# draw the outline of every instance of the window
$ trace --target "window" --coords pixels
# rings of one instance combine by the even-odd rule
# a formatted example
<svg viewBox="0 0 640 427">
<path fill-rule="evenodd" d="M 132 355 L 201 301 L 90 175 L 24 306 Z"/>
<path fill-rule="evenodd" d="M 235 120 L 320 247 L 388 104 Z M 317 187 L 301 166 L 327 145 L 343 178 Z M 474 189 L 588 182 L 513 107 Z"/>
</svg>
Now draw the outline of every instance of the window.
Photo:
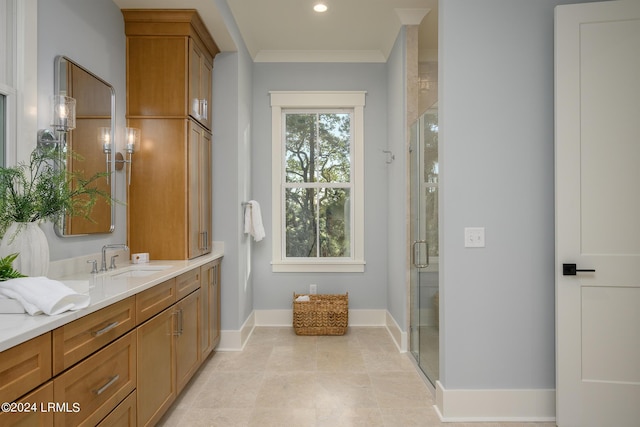
<svg viewBox="0 0 640 427">
<path fill-rule="evenodd" d="M 273 139 L 272 155 L 273 171 L 272 183 L 273 187 L 273 272 L 364 272 L 363 201 L 363 125 L 364 92 L 271 92 Z"/>
<path fill-rule="evenodd" d="M 0 167 L 6 167 L 5 153 L 6 139 L 7 134 L 6 123 L 6 108 L 5 106 L 6 102 L 5 100 L 6 96 L 0 93 Z"/>
<path fill-rule="evenodd" d="M 37 27 L 37 0 L 7 0 L 0 3 L 0 56 L 5 61 L 0 61 L 0 123 L 0 148 L 3 165 L 14 165 L 19 158 L 28 158 L 28 154 L 31 150 L 29 140 L 35 145 L 35 137 L 37 130 L 37 34 L 32 29 Z M 19 147 L 17 141 L 24 141 Z"/>
</svg>

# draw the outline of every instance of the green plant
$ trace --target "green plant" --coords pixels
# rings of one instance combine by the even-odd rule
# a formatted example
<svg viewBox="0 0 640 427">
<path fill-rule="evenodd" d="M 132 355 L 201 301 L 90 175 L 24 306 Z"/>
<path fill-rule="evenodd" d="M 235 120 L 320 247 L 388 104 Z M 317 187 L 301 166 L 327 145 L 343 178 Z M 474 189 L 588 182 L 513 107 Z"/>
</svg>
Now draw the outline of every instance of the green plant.
<svg viewBox="0 0 640 427">
<path fill-rule="evenodd" d="M 4 281 L 15 278 L 26 277 L 19 272 L 13 268 L 12 263 L 17 257 L 18 253 L 13 254 L 9 255 L 0 259 L 0 281 Z"/>
<path fill-rule="evenodd" d="M 22 162 L 15 166 L 0 168 L 0 232 L 2 236 L 10 224 L 14 222 L 38 222 L 48 220 L 55 222 L 60 221 L 64 215 L 82 217 L 91 221 L 90 215 L 93 207 L 100 197 L 112 202 L 109 194 L 97 188 L 94 184 L 99 178 L 108 176 L 108 172 L 98 173 L 86 179 L 81 171 L 68 171 L 64 164 L 66 155 L 69 158 L 79 158 L 74 153 L 62 153 L 57 147 L 38 147 L 31 153 L 29 163 Z"/>
</svg>

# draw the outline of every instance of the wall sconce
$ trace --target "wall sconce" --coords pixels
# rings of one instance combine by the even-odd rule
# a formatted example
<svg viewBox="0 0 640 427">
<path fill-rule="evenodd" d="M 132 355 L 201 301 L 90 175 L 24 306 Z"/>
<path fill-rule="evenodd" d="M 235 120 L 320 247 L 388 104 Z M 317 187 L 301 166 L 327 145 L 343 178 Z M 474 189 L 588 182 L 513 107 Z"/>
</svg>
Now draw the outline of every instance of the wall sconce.
<svg viewBox="0 0 640 427">
<path fill-rule="evenodd" d="M 115 170 L 119 171 L 123 169 L 124 165 L 128 165 L 127 170 L 128 179 L 127 180 L 128 184 L 130 184 L 131 178 L 131 174 L 133 153 L 138 149 L 140 137 L 140 130 L 136 128 L 125 127 L 125 144 L 126 159 L 121 152 L 115 152 Z M 103 152 L 106 156 L 108 164 L 112 148 L 111 128 L 105 127 L 100 127 L 98 130 L 98 140 L 102 147 Z"/>
<path fill-rule="evenodd" d="M 53 95 L 51 98 L 51 104 L 52 118 L 50 123 L 51 129 L 42 129 L 38 131 L 38 146 L 52 148 L 58 146 L 66 148 L 66 133 L 76 127 L 76 99 L 63 95 Z"/>
</svg>

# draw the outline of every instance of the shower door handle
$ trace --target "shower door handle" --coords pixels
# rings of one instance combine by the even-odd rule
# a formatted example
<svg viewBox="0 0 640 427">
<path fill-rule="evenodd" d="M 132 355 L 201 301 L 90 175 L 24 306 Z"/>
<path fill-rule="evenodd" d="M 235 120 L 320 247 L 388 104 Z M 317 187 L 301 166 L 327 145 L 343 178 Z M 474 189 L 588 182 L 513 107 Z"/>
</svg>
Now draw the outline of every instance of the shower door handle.
<svg viewBox="0 0 640 427">
<path fill-rule="evenodd" d="M 417 240 L 412 243 L 412 264 L 417 268 L 425 268 L 429 266 L 429 246 L 427 241 L 425 240 Z M 426 264 L 416 264 L 416 248 L 418 244 L 425 244 L 426 248 Z"/>
</svg>

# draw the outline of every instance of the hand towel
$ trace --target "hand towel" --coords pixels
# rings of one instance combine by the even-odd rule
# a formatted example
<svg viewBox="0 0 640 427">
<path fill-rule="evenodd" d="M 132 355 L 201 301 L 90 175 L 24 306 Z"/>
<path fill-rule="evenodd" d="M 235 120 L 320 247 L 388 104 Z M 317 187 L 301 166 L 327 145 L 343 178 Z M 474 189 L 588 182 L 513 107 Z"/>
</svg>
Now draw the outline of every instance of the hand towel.
<svg viewBox="0 0 640 427">
<path fill-rule="evenodd" d="M 87 307 L 90 302 L 89 295 L 81 294 L 76 292 L 59 281 L 52 280 L 42 276 L 40 277 L 27 277 L 8 280 L 0 283 L 0 294 L 19 301 L 30 315 L 35 315 L 44 313 L 48 315 L 54 315 L 62 313 L 69 310 L 78 310 Z"/>
<path fill-rule="evenodd" d="M 256 242 L 262 240 L 265 236 L 265 232 L 262 221 L 261 214 L 260 206 L 258 202 L 254 200 L 251 200 L 245 209 L 244 232 L 253 236 Z"/>
</svg>

